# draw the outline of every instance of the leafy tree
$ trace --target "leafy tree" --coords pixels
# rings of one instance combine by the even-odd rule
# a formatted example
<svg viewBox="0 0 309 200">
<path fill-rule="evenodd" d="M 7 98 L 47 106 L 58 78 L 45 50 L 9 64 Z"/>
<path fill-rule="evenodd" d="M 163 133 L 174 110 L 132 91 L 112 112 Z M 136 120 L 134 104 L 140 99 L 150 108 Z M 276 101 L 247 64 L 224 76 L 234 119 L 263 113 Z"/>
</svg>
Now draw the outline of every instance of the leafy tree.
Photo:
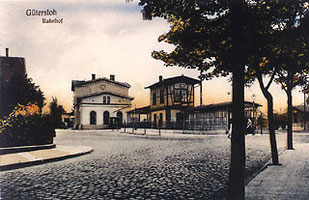
<svg viewBox="0 0 309 200">
<path fill-rule="evenodd" d="M 159 59 L 165 62 L 166 66 L 177 66 L 189 68 L 197 68 L 205 72 L 205 78 L 210 78 L 216 76 L 225 76 L 232 72 L 233 102 L 232 112 L 233 118 L 233 126 L 231 142 L 231 158 L 229 174 L 229 199 L 244 199 L 244 179 L 245 157 L 245 141 L 244 134 L 245 130 L 244 107 L 244 81 L 246 66 L 252 68 L 251 61 L 261 57 L 259 53 L 260 42 L 272 31 L 272 25 L 276 19 L 276 13 L 270 12 L 266 1 L 253 1 L 237 0 L 233 1 L 221 0 L 206 1 L 198 0 L 194 1 L 186 0 L 177 0 L 173 1 L 165 0 L 141 0 L 139 5 L 143 6 L 143 17 L 150 20 L 155 17 L 162 17 L 167 19 L 172 26 L 169 32 L 159 37 L 159 41 L 163 41 L 175 45 L 175 49 L 171 52 L 159 51 L 153 51 L 153 58 Z M 274 0 L 270 2 L 278 2 Z"/>
<path fill-rule="evenodd" d="M 58 105 L 58 102 L 56 97 L 52 97 L 52 101 L 49 106 L 50 112 L 50 117 L 53 122 L 55 128 L 62 128 L 63 124 L 62 119 L 62 114 L 66 112 L 65 111 L 62 105 Z"/>
<path fill-rule="evenodd" d="M 43 93 L 40 89 L 39 86 L 37 86 L 33 83 L 31 78 L 27 78 L 27 77 L 26 73 L 24 76 L 16 75 L 11 78 L 8 82 L 1 82 L 0 84 L 1 98 L 1 110 L 0 117 L 2 117 L 6 116 L 19 104 L 26 105 L 29 103 L 35 104 L 40 107 L 39 108 L 41 112 L 44 104 L 45 98 Z"/>
<path fill-rule="evenodd" d="M 269 59 L 276 68 L 277 68 L 275 82 L 281 85 L 282 89 L 286 92 L 287 96 L 288 112 L 287 146 L 288 149 L 293 149 L 292 130 L 292 91 L 296 86 L 304 84 L 304 81 L 308 75 L 309 57 L 309 40 L 308 36 L 309 32 L 309 12 L 308 1 L 304 0 L 290 1 L 292 0 L 285 0 L 280 2 L 281 9 L 278 12 L 279 17 L 274 26 L 274 33 L 272 49 L 272 53 Z"/>
<path fill-rule="evenodd" d="M 267 1 L 263 2 L 269 12 L 274 14 L 275 20 L 271 21 L 265 20 L 261 21 L 265 26 L 263 37 L 257 44 L 257 56 L 252 57 L 251 64 L 250 62 L 251 67 L 249 70 L 249 76 L 257 78 L 264 97 L 267 99 L 267 103 L 270 138 L 273 164 L 278 164 L 279 162 L 278 157 L 274 123 L 273 104 L 273 97 L 269 90 L 271 85 L 274 80 L 278 83 L 291 78 L 283 78 L 289 74 L 288 70 L 291 66 L 291 61 L 294 60 L 294 62 L 299 64 L 299 68 L 295 68 L 299 73 L 303 73 L 304 65 L 305 62 L 301 62 L 299 58 L 293 59 L 304 53 L 306 48 L 303 44 L 304 40 L 304 27 L 308 26 L 306 21 L 308 17 L 305 14 L 308 10 L 306 1 L 283 0 L 281 1 Z M 293 18 L 297 24 L 292 31 L 289 26 L 291 22 Z M 264 84 L 266 75 L 269 77 L 268 82 Z M 291 87 L 286 91 L 290 91 L 290 101 L 291 99 Z M 300 83 L 295 82 L 295 86 Z M 298 16 L 302 14 L 302 18 Z M 287 85 L 287 81 L 283 84 Z M 295 41 L 297 45 L 293 42 L 291 41 Z"/>
<path fill-rule="evenodd" d="M 247 77 L 245 77 L 251 81 L 255 79 L 257 79 L 262 92 L 267 101 L 267 113 L 270 143 L 272 160 L 272 164 L 275 165 L 279 164 L 279 160 L 276 140 L 275 129 L 274 124 L 273 97 L 269 90 L 270 87 L 273 82 L 276 73 L 275 72 L 276 68 L 270 65 L 269 64 L 268 60 L 266 60 L 266 57 L 258 58 L 260 57 L 254 57 L 251 61 L 250 66 L 252 67 L 248 70 Z M 265 49 L 261 46 L 257 52 L 258 53 L 267 52 L 268 49 Z M 268 81 L 265 85 L 265 77 L 269 77 Z M 261 42 L 261 44 L 265 44 L 263 43 Z"/>
<path fill-rule="evenodd" d="M 33 83 L 31 78 L 27 78 L 26 74 L 22 75 L 16 75 L 7 81 L 1 81 L 0 86 L 0 95 L 1 99 L 0 108 L 0 146 L 3 147 L 15 146 L 34 145 L 49 144 L 53 142 L 53 137 L 55 137 L 55 132 L 48 115 L 42 115 L 42 108 L 45 104 L 45 98 L 40 88 Z"/>
</svg>

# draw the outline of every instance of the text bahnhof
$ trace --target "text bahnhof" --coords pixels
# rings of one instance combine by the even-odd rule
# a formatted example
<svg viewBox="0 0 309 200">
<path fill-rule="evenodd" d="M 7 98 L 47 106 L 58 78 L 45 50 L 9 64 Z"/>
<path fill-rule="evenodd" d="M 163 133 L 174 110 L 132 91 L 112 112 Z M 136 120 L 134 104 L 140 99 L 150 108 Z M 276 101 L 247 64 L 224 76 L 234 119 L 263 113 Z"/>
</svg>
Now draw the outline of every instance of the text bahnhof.
<svg viewBox="0 0 309 200">
<path fill-rule="evenodd" d="M 26 11 L 26 15 L 29 16 L 55 16 L 57 15 L 57 11 L 54 9 L 50 10 L 50 9 L 41 10 L 33 9 L 27 9 Z"/>
</svg>

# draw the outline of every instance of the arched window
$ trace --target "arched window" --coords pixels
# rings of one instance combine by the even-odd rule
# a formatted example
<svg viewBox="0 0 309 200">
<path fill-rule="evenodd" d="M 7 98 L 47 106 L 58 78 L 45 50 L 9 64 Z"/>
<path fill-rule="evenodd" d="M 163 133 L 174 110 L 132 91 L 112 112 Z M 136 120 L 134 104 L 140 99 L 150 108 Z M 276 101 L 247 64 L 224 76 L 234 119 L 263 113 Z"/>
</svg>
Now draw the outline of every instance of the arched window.
<svg viewBox="0 0 309 200">
<path fill-rule="evenodd" d="M 106 96 L 104 96 L 103 99 L 103 104 L 106 104 Z"/>
<path fill-rule="evenodd" d="M 104 125 L 108 125 L 109 124 L 109 120 L 110 116 L 109 118 L 110 115 L 108 111 L 105 111 L 103 114 L 103 123 Z"/>
<path fill-rule="evenodd" d="M 90 125 L 96 125 L 96 112 L 95 111 L 91 111 L 90 114 Z"/>
<path fill-rule="evenodd" d="M 110 98 L 111 97 L 107 96 L 107 104 L 110 104 Z"/>
<path fill-rule="evenodd" d="M 117 114 L 117 116 L 119 120 L 119 124 L 122 124 L 123 119 L 123 115 L 121 111 L 118 111 Z"/>
</svg>

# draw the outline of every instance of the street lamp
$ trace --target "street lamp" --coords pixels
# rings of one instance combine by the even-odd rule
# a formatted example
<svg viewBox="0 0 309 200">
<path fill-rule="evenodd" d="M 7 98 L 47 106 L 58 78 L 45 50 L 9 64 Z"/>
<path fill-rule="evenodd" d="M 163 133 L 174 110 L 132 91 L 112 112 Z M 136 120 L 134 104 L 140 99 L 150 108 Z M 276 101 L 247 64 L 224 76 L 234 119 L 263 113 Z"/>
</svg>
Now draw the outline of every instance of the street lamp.
<svg viewBox="0 0 309 200">
<path fill-rule="evenodd" d="M 252 98 L 251 96 L 253 103 L 253 124 L 252 124 L 254 129 L 255 129 L 256 115 L 255 102 L 256 96 L 253 92 Z"/>
</svg>

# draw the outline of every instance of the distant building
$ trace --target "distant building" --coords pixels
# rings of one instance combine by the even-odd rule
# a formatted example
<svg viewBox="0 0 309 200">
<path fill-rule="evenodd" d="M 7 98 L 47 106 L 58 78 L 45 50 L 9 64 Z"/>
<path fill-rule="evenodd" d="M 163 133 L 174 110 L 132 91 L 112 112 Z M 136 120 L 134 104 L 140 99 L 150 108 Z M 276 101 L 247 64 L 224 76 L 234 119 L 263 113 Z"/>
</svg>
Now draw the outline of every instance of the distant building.
<svg viewBox="0 0 309 200">
<path fill-rule="evenodd" d="M 0 84 L 5 84 L 15 76 L 16 77 L 24 77 L 26 76 L 25 59 L 22 57 L 9 57 L 9 50 L 10 49 L 6 48 L 6 55 L 4 56 L 0 56 Z M 3 102 L 3 92 L 0 91 L 0 116 L 2 116 L 4 112 L 4 110 L 6 110 L 5 106 Z"/>
<path fill-rule="evenodd" d="M 17 75 L 24 77 L 26 73 L 25 63 L 25 59 L 22 57 L 9 57 L 9 50 L 10 49 L 6 48 L 6 55 L 4 56 L 0 56 L 0 83 L 6 82 L 10 80 L 13 76 L 19 76 Z"/>
<path fill-rule="evenodd" d="M 293 111 L 292 120 L 293 130 L 308 130 L 309 128 L 309 123 L 308 125 L 309 119 L 309 106 L 305 104 L 305 107 L 304 104 L 302 104 L 293 107 Z"/>
<path fill-rule="evenodd" d="M 232 102 L 224 102 L 222 103 L 212 104 L 199 106 L 185 110 L 184 112 L 185 120 L 184 124 L 186 129 L 207 130 L 221 130 L 225 131 L 230 129 L 230 126 L 232 122 Z M 250 119 L 253 123 L 252 125 L 256 128 L 257 110 L 262 105 L 252 102 L 245 101 L 245 115 L 246 119 Z"/>
<path fill-rule="evenodd" d="M 143 107 L 133 109 L 127 112 L 128 116 L 128 122 L 134 126 L 160 128 L 195 130 L 220 130 L 224 131 L 229 130 L 232 120 L 232 102 L 228 102 L 213 104 L 199 106 L 195 106 L 194 90 L 195 86 L 200 83 L 200 80 L 194 79 L 183 75 L 165 79 L 163 79 L 161 75 L 158 82 L 146 87 L 146 89 L 150 89 L 150 105 Z M 256 127 L 257 110 L 262 105 L 252 102 L 245 101 L 245 114 L 247 119 L 251 121 L 253 126 Z"/>
<path fill-rule="evenodd" d="M 61 117 L 61 120 L 63 124 L 63 128 L 71 128 L 73 127 L 74 119 L 74 112 L 69 113 L 65 112 L 64 112 Z"/>
<path fill-rule="evenodd" d="M 109 128 L 119 126 L 123 123 L 126 118 L 126 112 L 131 108 L 131 101 L 135 98 L 129 97 L 128 91 L 131 86 L 127 83 L 116 81 L 114 75 L 110 75 L 110 78 L 96 78 L 94 73 L 92 75 L 92 79 L 87 81 L 76 80 L 72 80 L 72 88 L 71 88 L 74 93 L 74 128 L 81 129 L 94 129 Z"/>
<path fill-rule="evenodd" d="M 159 81 L 145 88 L 146 89 L 150 89 L 150 106 L 145 107 L 132 110 L 128 112 L 128 122 L 130 123 L 140 121 L 142 115 L 147 115 L 147 121 L 151 123 L 153 127 L 168 127 L 173 125 L 177 122 L 181 122 L 183 119 L 183 111 L 188 108 L 194 108 L 194 86 L 201 81 L 183 75 L 179 76 L 163 79 L 163 77 L 159 75 Z"/>
</svg>

